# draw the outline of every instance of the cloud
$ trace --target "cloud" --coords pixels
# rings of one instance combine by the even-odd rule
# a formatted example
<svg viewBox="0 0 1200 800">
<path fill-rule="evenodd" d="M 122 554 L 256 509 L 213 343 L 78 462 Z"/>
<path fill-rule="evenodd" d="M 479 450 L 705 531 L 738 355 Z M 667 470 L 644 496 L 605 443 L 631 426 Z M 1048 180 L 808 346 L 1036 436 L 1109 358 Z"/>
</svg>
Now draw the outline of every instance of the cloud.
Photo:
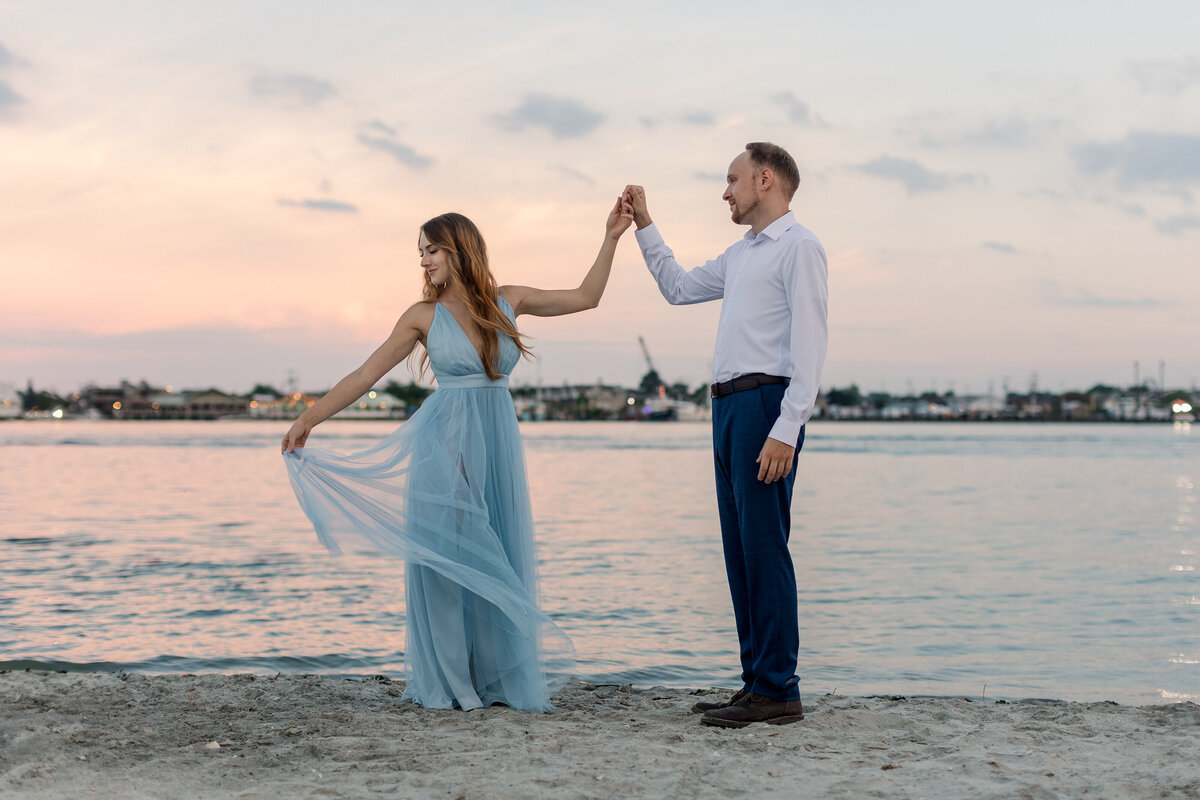
<svg viewBox="0 0 1200 800">
<path fill-rule="evenodd" d="M 899 158 L 885 155 L 859 165 L 857 169 L 867 175 L 897 182 L 903 185 L 910 196 L 918 193 L 943 191 L 955 184 L 970 184 L 976 182 L 976 177 L 968 175 L 933 172 L 915 160 Z"/>
<path fill-rule="evenodd" d="M 432 158 L 419 154 L 413 147 L 391 140 L 359 133 L 357 140 L 366 147 L 387 154 L 400 163 L 416 171 L 423 171 L 427 169 L 434 163 Z"/>
<path fill-rule="evenodd" d="M 354 205 L 338 201 L 325 199 L 307 199 L 295 200 L 282 198 L 277 201 L 280 206 L 298 208 L 326 212 L 349 213 L 357 213 L 359 209 Z"/>
<path fill-rule="evenodd" d="M 1000 253 L 1014 255 L 1019 253 L 1018 249 L 1011 244 L 998 242 L 989 241 L 984 243 L 980 246 L 984 249 Z"/>
<path fill-rule="evenodd" d="M 699 110 L 695 110 L 681 114 L 681 120 L 686 124 L 702 126 L 711 126 L 716 124 L 716 119 L 714 115 L 709 112 Z"/>
<path fill-rule="evenodd" d="M 1041 284 L 1043 299 L 1048 305 L 1059 306 L 1114 309 L 1119 308 L 1156 308 L 1165 305 L 1156 298 L 1108 297 L 1098 295 L 1085 288 L 1077 286 L 1064 286 L 1052 280 L 1043 280 Z"/>
<path fill-rule="evenodd" d="M 18 93 L 7 81 L 0 80 L 0 118 L 6 117 L 11 110 L 25 102 L 25 98 Z M 19 61 L 0 43 L 0 69 L 15 65 Z"/>
<path fill-rule="evenodd" d="M 1094 202 L 1099 205 L 1106 207 L 1113 208 L 1129 216 L 1137 218 L 1145 218 L 1147 215 L 1147 211 L 1144 205 L 1136 203 L 1130 203 L 1119 200 L 1112 200 L 1106 197 L 1101 196 L 1095 198 Z"/>
<path fill-rule="evenodd" d="M 1177 236 L 1186 231 L 1200 229 L 1200 216 L 1190 215 L 1185 215 L 1173 216 L 1162 219 L 1155 222 L 1155 228 L 1162 233 L 1173 236 Z"/>
<path fill-rule="evenodd" d="M 1066 200 L 1066 195 L 1059 191 L 1046 188 L 1042 188 L 1035 190 L 1023 190 L 1018 195 L 1023 198 L 1045 198 L 1056 201 L 1062 201 Z"/>
<path fill-rule="evenodd" d="M 372 120 L 363 124 L 363 127 L 369 130 L 374 130 L 385 134 L 391 137 L 395 137 L 397 133 L 396 129 L 379 120 Z"/>
<path fill-rule="evenodd" d="M 310 76 L 298 74 L 278 74 L 261 72 L 248 80 L 249 91 L 253 96 L 276 100 L 290 107 L 316 107 L 325 101 L 338 95 L 337 91 L 330 83 Z"/>
<path fill-rule="evenodd" d="M 985 118 L 973 127 L 956 130 L 946 130 L 946 120 L 942 117 L 925 115 L 911 120 L 911 126 L 897 128 L 897 134 L 914 141 L 922 147 L 930 149 L 940 149 L 948 147 L 974 147 L 1018 149 L 1031 147 L 1039 133 L 1044 135 L 1060 127 L 1060 121 L 1051 119 L 1033 121 L 1014 115 Z M 940 132 L 931 131 L 929 126 L 937 126 L 941 128 Z"/>
<path fill-rule="evenodd" d="M 1121 189 L 1136 189 L 1148 186 L 1180 193 L 1185 186 L 1200 182 L 1200 135 L 1165 133 L 1146 131 L 1131 131 L 1124 139 L 1114 142 L 1094 142 L 1077 146 L 1072 153 L 1080 172 L 1091 175 L 1114 174 Z"/>
<path fill-rule="evenodd" d="M 787 114 L 790 121 L 802 125 L 812 127 L 828 127 L 826 122 L 813 112 L 808 104 L 801 101 L 791 92 L 782 92 L 771 95 L 768 99 L 780 105 Z"/>
<path fill-rule="evenodd" d="M 538 93 L 531 93 L 524 96 L 520 105 L 508 112 L 496 115 L 495 119 L 506 130 L 518 132 L 530 126 L 543 128 L 556 138 L 572 138 L 589 133 L 604 121 L 604 116 L 569 98 L 560 98 Z"/>
<path fill-rule="evenodd" d="M 589 186 L 596 186 L 596 181 L 592 177 L 580 171 L 565 165 L 561 165 L 551 168 L 554 170 L 566 176 L 584 183 Z"/>
<path fill-rule="evenodd" d="M 0 113 L 19 105 L 24 102 L 24 98 L 14 90 L 11 87 L 7 82 L 0 80 Z"/>
<path fill-rule="evenodd" d="M 1028 146 L 1032 139 L 1031 125 L 1027 121 L 1015 116 L 993 118 L 985 121 L 980 127 L 966 131 L 960 136 L 963 144 L 1019 148 Z"/>
<path fill-rule="evenodd" d="M 1141 89 L 1146 92 L 1176 96 L 1200 83 L 1200 58 L 1192 57 L 1187 59 L 1175 60 L 1150 60 L 1133 62 L 1128 65 L 1129 70 Z"/>
</svg>

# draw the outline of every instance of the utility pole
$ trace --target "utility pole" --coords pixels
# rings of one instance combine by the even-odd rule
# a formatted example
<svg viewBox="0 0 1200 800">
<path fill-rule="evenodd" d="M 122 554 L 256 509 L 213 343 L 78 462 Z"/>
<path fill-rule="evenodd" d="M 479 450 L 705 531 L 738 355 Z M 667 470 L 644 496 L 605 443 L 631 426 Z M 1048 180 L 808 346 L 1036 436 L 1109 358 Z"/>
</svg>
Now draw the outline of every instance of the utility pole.
<svg viewBox="0 0 1200 800">
<path fill-rule="evenodd" d="M 1142 406 L 1142 397 L 1140 373 L 1140 361 L 1134 360 L 1134 396 L 1135 400 L 1134 417 L 1135 419 L 1139 418 Z"/>
</svg>

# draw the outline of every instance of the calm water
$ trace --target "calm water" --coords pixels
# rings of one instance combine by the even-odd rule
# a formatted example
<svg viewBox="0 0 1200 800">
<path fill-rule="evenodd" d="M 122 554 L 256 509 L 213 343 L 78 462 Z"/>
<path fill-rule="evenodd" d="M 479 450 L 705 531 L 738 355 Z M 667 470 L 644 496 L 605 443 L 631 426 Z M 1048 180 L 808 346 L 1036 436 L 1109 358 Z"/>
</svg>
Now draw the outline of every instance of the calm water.
<svg viewBox="0 0 1200 800">
<path fill-rule="evenodd" d="M 1158 425 L 813 424 L 796 483 L 792 547 L 800 583 L 802 691 L 877 694 L 1037 697 L 1140 703 L 1200 699 L 1200 577 L 1197 573 L 1200 430 Z M 385 559 L 328 558 L 293 499 L 277 449 L 281 423 L 110 423 L 73 422 L 0 423 L 0 669 L 24 666 L 152 671 L 296 671 L 356 675 L 399 672 L 404 621 L 401 568 Z M 536 423 L 523 425 L 541 556 L 544 605 L 577 643 L 580 677 L 591 681 L 697 687 L 736 684 L 736 647 L 719 545 L 707 424 Z M 345 450 L 361 449 L 391 429 L 392 423 L 334 422 L 318 428 L 313 444 Z"/>
</svg>

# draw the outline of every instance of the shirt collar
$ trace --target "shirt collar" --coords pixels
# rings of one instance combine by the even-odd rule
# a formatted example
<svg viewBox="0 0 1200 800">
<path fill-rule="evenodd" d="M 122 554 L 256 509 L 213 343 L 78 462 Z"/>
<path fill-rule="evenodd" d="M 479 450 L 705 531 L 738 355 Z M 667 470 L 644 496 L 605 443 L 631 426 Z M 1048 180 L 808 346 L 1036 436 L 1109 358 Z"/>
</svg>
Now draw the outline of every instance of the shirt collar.
<svg viewBox="0 0 1200 800">
<path fill-rule="evenodd" d="M 784 214 L 771 223 L 756 235 L 754 233 L 752 228 L 745 233 L 744 238 L 755 241 L 759 241 L 764 236 L 776 241 L 791 227 L 796 224 L 795 216 L 793 211 L 789 210 Z"/>
</svg>

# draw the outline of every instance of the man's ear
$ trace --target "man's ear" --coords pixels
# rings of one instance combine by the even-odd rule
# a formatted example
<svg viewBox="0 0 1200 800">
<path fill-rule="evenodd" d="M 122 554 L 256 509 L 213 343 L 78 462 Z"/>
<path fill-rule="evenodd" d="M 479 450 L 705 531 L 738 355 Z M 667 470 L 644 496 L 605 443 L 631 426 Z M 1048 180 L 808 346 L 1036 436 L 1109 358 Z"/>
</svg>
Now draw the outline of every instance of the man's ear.
<svg viewBox="0 0 1200 800">
<path fill-rule="evenodd" d="M 775 178 L 773 172 L 770 168 L 765 167 L 760 170 L 758 181 L 760 190 L 765 191 L 769 189 L 775 182 Z"/>
</svg>

